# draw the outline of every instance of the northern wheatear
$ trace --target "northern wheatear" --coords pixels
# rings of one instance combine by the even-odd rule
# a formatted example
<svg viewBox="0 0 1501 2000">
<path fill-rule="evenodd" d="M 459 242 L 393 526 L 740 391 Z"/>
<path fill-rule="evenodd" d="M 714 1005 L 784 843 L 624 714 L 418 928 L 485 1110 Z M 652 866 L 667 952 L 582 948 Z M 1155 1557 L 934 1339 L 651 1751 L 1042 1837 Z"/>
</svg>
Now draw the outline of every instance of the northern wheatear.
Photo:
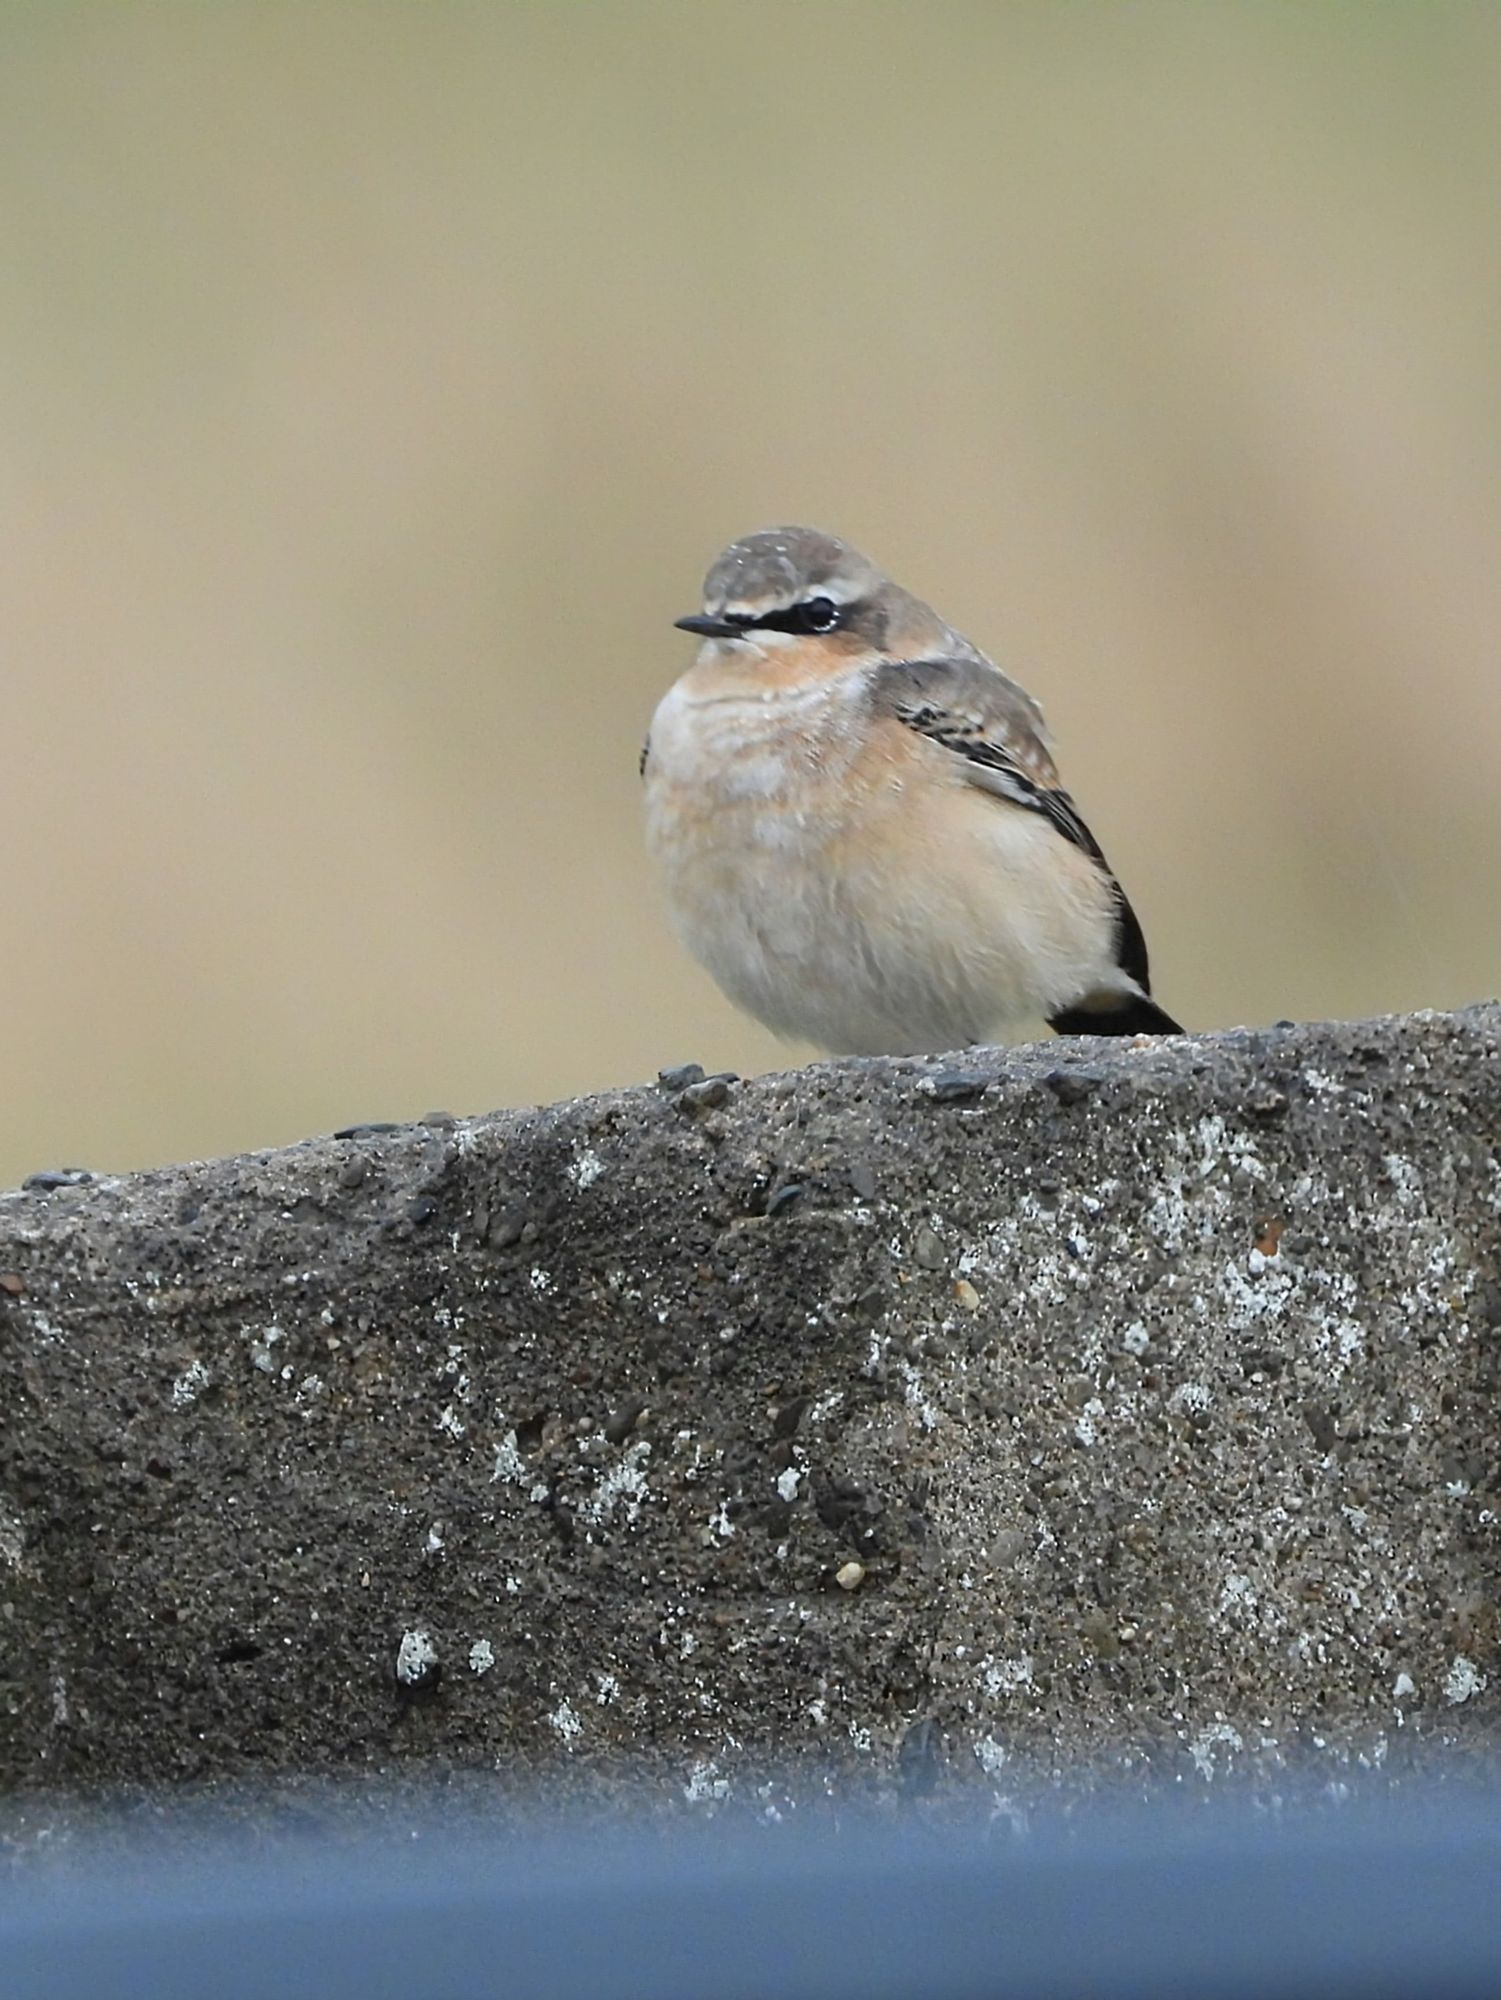
<svg viewBox="0 0 1501 2000">
<path fill-rule="evenodd" d="M 648 844 L 664 875 L 671 913 L 682 940 L 734 1002 L 777 1032 L 838 1053 L 934 1053 L 982 1040 L 1002 1025 L 1041 1016 L 1061 1035 L 1183 1032 L 1151 999 L 1143 931 L 1097 843 L 1059 782 L 1037 703 L 966 639 L 847 544 L 805 526 L 762 530 L 728 546 L 707 573 L 702 612 L 676 621 L 704 641 L 696 661 L 658 705 L 643 756 Z"/>
</svg>

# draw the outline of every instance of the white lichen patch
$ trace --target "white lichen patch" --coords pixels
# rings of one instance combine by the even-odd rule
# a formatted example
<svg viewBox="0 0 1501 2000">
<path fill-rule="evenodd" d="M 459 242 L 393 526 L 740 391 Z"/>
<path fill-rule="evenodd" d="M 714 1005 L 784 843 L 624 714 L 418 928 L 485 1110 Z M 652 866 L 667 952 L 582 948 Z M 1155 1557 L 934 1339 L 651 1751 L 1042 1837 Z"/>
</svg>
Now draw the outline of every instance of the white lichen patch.
<svg viewBox="0 0 1501 2000">
<path fill-rule="evenodd" d="M 305 1417 L 311 1415 L 315 1407 L 327 1395 L 327 1387 L 322 1377 L 315 1373 L 308 1373 L 299 1383 L 293 1397 Z"/>
<path fill-rule="evenodd" d="M 270 1374 L 275 1372 L 278 1365 L 274 1351 L 286 1338 L 285 1329 L 275 1320 L 263 1327 L 248 1326 L 242 1329 L 242 1338 L 249 1344 L 251 1364 L 260 1372 Z"/>
<path fill-rule="evenodd" d="M 1182 1414 L 1194 1414 L 1206 1412 L 1211 1406 L 1213 1399 L 1211 1390 L 1203 1382 L 1189 1381 L 1178 1385 L 1169 1396 L 1167 1406 L 1171 1411 Z"/>
<path fill-rule="evenodd" d="M 495 1656 L 493 1647 L 490 1641 L 482 1638 L 474 1642 L 468 1652 L 468 1663 L 471 1671 L 477 1675 L 483 1675 L 495 1666 Z"/>
<path fill-rule="evenodd" d="M 1107 1311 L 1087 1317 L 1078 1336 L 1077 1365 L 1092 1378 L 1107 1370 L 1115 1353 L 1172 1355 L 1202 1349 L 1204 1336 L 1247 1332 L 1276 1349 L 1310 1349 L 1335 1377 L 1362 1364 L 1374 1306 L 1363 1270 L 1349 1269 L 1344 1242 L 1359 1241 L 1362 1225 L 1379 1234 L 1385 1223 L 1379 1198 L 1364 1219 L 1354 1198 L 1319 1174 L 1303 1173 L 1279 1192 L 1265 1142 L 1217 1115 L 1202 1118 L 1185 1134 L 1166 1126 L 1158 1135 L 1158 1160 L 1137 1191 L 1117 1186 L 1114 1202 L 1104 1201 L 1105 1189 L 1060 1189 L 1049 1203 L 1026 1193 L 962 1251 L 962 1266 L 999 1296 L 1023 1284 L 1030 1313 L 1043 1319 L 1056 1303 L 1074 1320 L 1080 1291 L 1120 1305 L 1116 1327 Z M 1421 1178 L 1397 1165 L 1395 1182 L 1412 1202 L 1401 1211 L 1406 1282 L 1374 1308 L 1406 1339 L 1415 1323 L 1452 1320 L 1456 1305 L 1474 1285 L 1463 1249 L 1423 1206 Z M 1150 1322 L 1132 1291 L 1134 1270 L 1153 1285 L 1149 1246 L 1193 1261 L 1193 1283 L 1168 1282 L 1153 1291 Z M 1291 1255 L 1278 1230 L 1255 1235 L 1259 1216 L 1269 1213 L 1297 1235 L 1298 1251 Z M 1117 1413 L 1102 1384 L 1107 1412 Z"/>
<path fill-rule="evenodd" d="M 1030 1654 L 999 1660 L 988 1660 L 984 1663 L 983 1678 L 986 1693 L 992 1697 L 1009 1696 L 1031 1687 L 1034 1675 L 1034 1659 Z"/>
<path fill-rule="evenodd" d="M 1312 1068 L 1303 1071 L 1303 1081 L 1313 1096 L 1336 1096 L 1344 1094 L 1346 1086 L 1324 1073 Z"/>
<path fill-rule="evenodd" d="M 1260 1336 L 1311 1342 L 1318 1357 L 1330 1366 L 1336 1378 L 1359 1362 L 1365 1352 L 1368 1301 L 1355 1275 L 1314 1254 L 1290 1260 L 1279 1246 L 1270 1253 L 1252 1247 L 1242 1260 L 1230 1260 L 1219 1270 L 1217 1286 L 1210 1286 L 1194 1300 L 1190 1315 L 1198 1323 L 1210 1327 L 1218 1320 L 1236 1332 L 1255 1332 Z M 1452 1307 L 1419 1279 L 1402 1305 L 1404 1318 L 1414 1312 L 1425 1319 L 1436 1310 L 1448 1314 Z M 1343 1210 L 1344 1200 L 1324 1191 L 1324 1199 Z"/>
<path fill-rule="evenodd" d="M 524 1483 L 527 1477 L 527 1471 L 515 1430 L 506 1431 L 496 1450 L 491 1482 Z"/>
<path fill-rule="evenodd" d="M 1246 1133 L 1230 1130 L 1221 1116 L 1211 1115 L 1200 1120 L 1197 1129 L 1199 1148 L 1198 1170 L 1202 1179 L 1226 1171 L 1246 1182 L 1265 1180 L 1267 1170 L 1250 1137 Z"/>
<path fill-rule="evenodd" d="M 12 1568 L 20 1568 L 25 1548 L 25 1536 L 20 1518 L 5 1507 L 0 1507 L 0 1562 Z"/>
<path fill-rule="evenodd" d="M 1244 1746 L 1242 1735 L 1221 1717 L 1204 1728 L 1188 1743 L 1189 1756 L 1200 1776 L 1207 1781 L 1212 1781 L 1217 1774 L 1217 1759 L 1228 1767 L 1232 1755 L 1241 1751 Z"/>
<path fill-rule="evenodd" d="M 719 1774 L 717 1765 L 711 1760 L 700 1760 L 691 1767 L 688 1779 L 683 1788 L 683 1796 L 689 1804 L 708 1804 L 723 1800 L 730 1795 L 730 1782 Z"/>
<path fill-rule="evenodd" d="M 520 1449 L 516 1431 L 512 1428 L 504 1434 L 496 1450 L 491 1483 L 505 1483 L 514 1485 L 535 1503 L 540 1504 L 549 1498 L 549 1488 L 546 1482 L 533 1480 Z"/>
<path fill-rule="evenodd" d="M 576 1711 L 566 1699 L 545 1718 L 565 1745 L 570 1745 L 583 1733 L 583 1726 Z"/>
<path fill-rule="evenodd" d="M 1250 1577 L 1240 1572 L 1233 1572 L 1225 1578 L 1221 1588 L 1218 1604 L 1218 1612 L 1221 1617 L 1238 1615 L 1243 1618 L 1249 1618 L 1259 1604 L 1259 1594 Z"/>
<path fill-rule="evenodd" d="M 584 1146 L 577 1151 L 565 1168 L 567 1178 L 580 1189 L 588 1189 L 606 1172 L 605 1163 L 592 1148 Z"/>
<path fill-rule="evenodd" d="M 472 1383 L 468 1370 L 466 1349 L 460 1344 L 449 1344 L 445 1358 L 438 1368 L 438 1376 L 440 1380 L 451 1382 L 453 1396 L 460 1401 L 469 1401 L 472 1391 Z M 452 1316 L 452 1324 L 456 1326 L 462 1323 L 462 1316 Z"/>
<path fill-rule="evenodd" d="M 1231 1130 L 1218 1114 L 1200 1119 L 1192 1138 L 1170 1134 L 1160 1184 L 1147 1210 L 1147 1227 L 1166 1250 L 1184 1250 L 1190 1242 L 1212 1240 L 1222 1215 L 1266 1175 L 1266 1169 L 1249 1136 Z"/>
<path fill-rule="evenodd" d="M 986 1736 L 978 1739 L 973 1746 L 974 1757 L 987 1778 L 996 1780 L 1008 1763 L 1008 1755 L 1003 1745 L 992 1736 Z"/>
<path fill-rule="evenodd" d="M 904 1386 L 907 1405 L 925 1430 L 935 1430 L 940 1422 L 940 1416 L 917 1369 L 912 1363 L 904 1361 L 898 1367 Z"/>
<path fill-rule="evenodd" d="M 1383 1164 L 1398 1207 L 1409 1210 L 1422 1205 L 1423 1193 L 1421 1177 L 1411 1161 L 1398 1154 L 1392 1153 L 1384 1156 Z"/>
<path fill-rule="evenodd" d="M 1074 1436 L 1081 1445 L 1087 1448 L 1095 1445 L 1099 1439 L 1101 1426 L 1106 1413 L 1103 1401 L 1098 1398 L 1091 1398 L 1085 1404 L 1074 1423 Z"/>
<path fill-rule="evenodd" d="M 1489 1680 L 1466 1655 L 1458 1654 L 1453 1660 L 1443 1682 L 1446 1701 L 1455 1705 L 1462 1704 L 1485 1691 Z"/>
<path fill-rule="evenodd" d="M 184 1408 L 194 1403 L 211 1382 L 210 1371 L 200 1359 L 195 1358 L 175 1377 L 171 1391 L 171 1403 L 174 1408 Z"/>
<path fill-rule="evenodd" d="M 641 1505 L 648 1493 L 646 1466 L 651 1454 L 650 1440 L 636 1439 L 627 1446 L 618 1462 L 605 1471 L 592 1495 L 582 1503 L 580 1511 L 584 1519 L 594 1525 L 600 1525 L 612 1519 L 618 1508 L 628 1526 L 638 1519 Z"/>
</svg>

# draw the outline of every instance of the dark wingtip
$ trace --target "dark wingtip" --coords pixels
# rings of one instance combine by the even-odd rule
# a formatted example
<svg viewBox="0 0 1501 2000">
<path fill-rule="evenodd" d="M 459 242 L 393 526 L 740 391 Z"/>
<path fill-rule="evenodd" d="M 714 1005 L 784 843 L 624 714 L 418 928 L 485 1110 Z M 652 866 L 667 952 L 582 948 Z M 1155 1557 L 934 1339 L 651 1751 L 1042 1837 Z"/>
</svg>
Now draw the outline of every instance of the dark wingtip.
<svg viewBox="0 0 1501 2000">
<path fill-rule="evenodd" d="M 1119 1005 L 1106 1011 L 1075 1008 L 1049 1018 L 1049 1026 L 1061 1036 L 1104 1036 L 1119 1037 L 1141 1035 L 1157 1036 L 1178 1035 L 1188 1032 L 1152 1000 L 1144 996 L 1124 996 Z"/>
</svg>

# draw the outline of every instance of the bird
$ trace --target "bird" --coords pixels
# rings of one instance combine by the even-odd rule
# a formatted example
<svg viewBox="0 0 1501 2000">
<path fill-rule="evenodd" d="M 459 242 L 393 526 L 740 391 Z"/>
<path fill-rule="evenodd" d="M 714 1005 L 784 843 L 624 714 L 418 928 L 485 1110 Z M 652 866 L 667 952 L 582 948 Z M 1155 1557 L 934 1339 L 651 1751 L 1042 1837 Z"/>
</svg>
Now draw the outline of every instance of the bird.
<svg viewBox="0 0 1501 2000">
<path fill-rule="evenodd" d="M 702 642 L 694 662 L 658 703 L 641 756 L 647 838 L 677 934 L 731 1001 L 779 1035 L 839 1055 L 923 1055 L 957 1050 L 1039 1017 L 1061 1036 L 1177 1035 L 1186 1031 L 1152 999 L 1144 932 L 1102 849 L 1060 783 L 1039 704 L 985 654 L 846 541 L 806 526 L 764 528 L 728 545 L 708 569 L 700 610 L 674 622 Z"/>
</svg>

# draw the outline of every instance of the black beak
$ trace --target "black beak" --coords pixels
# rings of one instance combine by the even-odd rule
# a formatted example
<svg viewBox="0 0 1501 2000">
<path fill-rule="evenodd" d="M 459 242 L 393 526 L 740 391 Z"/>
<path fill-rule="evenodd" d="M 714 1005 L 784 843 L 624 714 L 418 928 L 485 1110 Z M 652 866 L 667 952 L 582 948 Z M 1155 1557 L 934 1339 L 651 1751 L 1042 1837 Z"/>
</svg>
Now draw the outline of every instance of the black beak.
<svg viewBox="0 0 1501 2000">
<path fill-rule="evenodd" d="M 729 638 L 743 636 L 744 625 L 700 615 L 691 615 L 674 620 L 675 627 L 704 637 Z"/>
</svg>

